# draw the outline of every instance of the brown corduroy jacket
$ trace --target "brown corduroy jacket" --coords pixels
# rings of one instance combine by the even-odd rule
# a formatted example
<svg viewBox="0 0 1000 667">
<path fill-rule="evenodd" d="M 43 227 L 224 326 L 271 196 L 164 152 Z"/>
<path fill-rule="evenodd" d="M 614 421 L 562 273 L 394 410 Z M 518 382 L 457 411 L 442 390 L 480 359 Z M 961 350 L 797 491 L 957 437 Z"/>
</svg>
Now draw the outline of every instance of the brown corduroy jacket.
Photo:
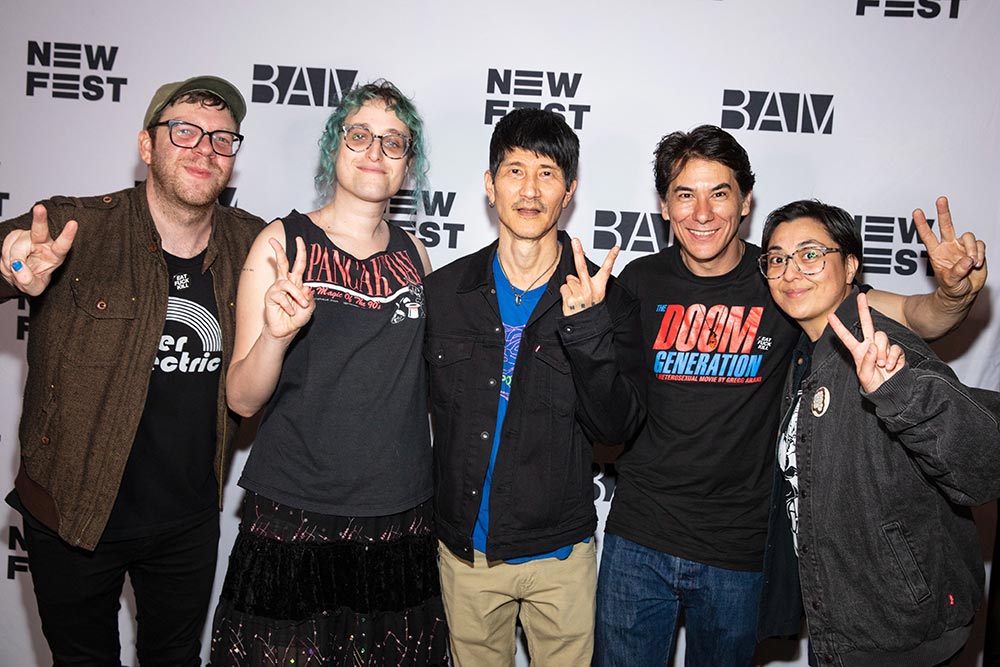
<svg viewBox="0 0 1000 667">
<path fill-rule="evenodd" d="M 112 510 L 145 403 L 150 375 L 166 316 L 169 274 L 148 205 L 144 185 L 95 198 L 57 197 L 42 202 L 48 211 L 50 234 L 55 238 L 68 220 L 76 220 L 80 227 L 65 263 L 55 272 L 45 292 L 30 300 L 30 328 L 27 349 L 28 371 L 19 431 L 21 459 L 15 486 L 22 504 L 34 517 L 57 532 L 69 544 L 91 550 L 96 547 Z M 236 432 L 236 422 L 226 406 L 225 381 L 234 340 L 236 291 L 241 266 L 264 221 L 241 210 L 217 205 L 213 215 L 213 227 L 203 268 L 211 272 L 223 339 L 223 361 L 219 378 L 215 472 L 221 482 L 229 446 Z M 0 244 L 11 230 L 31 228 L 31 212 L 0 224 Z M 0 301 L 20 293 L 0 278 Z"/>
</svg>

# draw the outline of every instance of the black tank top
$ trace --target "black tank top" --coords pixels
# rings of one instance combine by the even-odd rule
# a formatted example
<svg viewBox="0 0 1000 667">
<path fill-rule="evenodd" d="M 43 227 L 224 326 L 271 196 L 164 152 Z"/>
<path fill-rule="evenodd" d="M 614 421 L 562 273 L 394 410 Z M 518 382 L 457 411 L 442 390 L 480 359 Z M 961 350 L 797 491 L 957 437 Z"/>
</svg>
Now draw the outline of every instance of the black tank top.
<svg viewBox="0 0 1000 667">
<path fill-rule="evenodd" d="M 290 506 L 330 514 L 349 516 L 381 516 L 409 509 L 432 495 L 431 455 L 426 392 L 426 372 L 422 356 L 425 321 L 422 263 L 411 238 L 392 224 L 387 249 L 360 261 L 339 248 L 308 217 L 294 210 L 283 220 L 289 264 L 295 261 L 297 235 L 303 238 L 307 255 L 304 283 L 315 291 L 315 314 L 287 350 L 277 386 L 268 404 L 240 482 L 243 487 Z"/>
</svg>

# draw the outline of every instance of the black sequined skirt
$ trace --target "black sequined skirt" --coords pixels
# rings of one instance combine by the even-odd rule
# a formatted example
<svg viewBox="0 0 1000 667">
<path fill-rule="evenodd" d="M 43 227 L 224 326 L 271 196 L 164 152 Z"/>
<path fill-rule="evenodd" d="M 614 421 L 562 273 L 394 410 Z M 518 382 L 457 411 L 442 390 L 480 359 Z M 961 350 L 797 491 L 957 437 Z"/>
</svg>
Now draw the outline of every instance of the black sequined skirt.
<svg viewBox="0 0 1000 667">
<path fill-rule="evenodd" d="M 448 664 L 448 634 L 441 600 L 431 503 L 427 502 L 402 513 L 380 517 L 341 517 L 294 509 L 249 492 L 244 503 L 242 519 L 213 623 L 211 663 L 214 667 L 308 667 L 331 666 L 370 667 L 412 667 Z"/>
</svg>

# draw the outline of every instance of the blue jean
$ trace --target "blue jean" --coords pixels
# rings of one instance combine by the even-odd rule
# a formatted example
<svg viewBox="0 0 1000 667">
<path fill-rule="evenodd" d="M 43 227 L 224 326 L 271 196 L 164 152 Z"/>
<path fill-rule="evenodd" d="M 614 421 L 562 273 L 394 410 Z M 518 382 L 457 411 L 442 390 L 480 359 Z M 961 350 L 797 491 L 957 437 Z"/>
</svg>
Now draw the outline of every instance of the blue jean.
<svg viewBox="0 0 1000 667">
<path fill-rule="evenodd" d="M 743 667 L 751 663 L 756 643 L 756 628 L 762 573 L 727 570 L 695 562 L 650 549 L 615 535 L 605 534 L 598 582 L 594 666 L 599 667 L 663 667 L 673 651 L 678 619 L 683 609 L 685 624 L 686 655 L 683 664 L 687 667 Z"/>
</svg>

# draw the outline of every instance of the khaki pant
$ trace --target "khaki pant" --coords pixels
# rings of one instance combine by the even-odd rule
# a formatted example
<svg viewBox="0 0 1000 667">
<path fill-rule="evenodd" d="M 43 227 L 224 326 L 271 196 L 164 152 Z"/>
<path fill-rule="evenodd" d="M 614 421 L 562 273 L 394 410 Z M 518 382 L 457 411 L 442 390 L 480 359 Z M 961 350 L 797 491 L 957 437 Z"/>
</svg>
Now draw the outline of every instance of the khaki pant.
<svg viewBox="0 0 1000 667">
<path fill-rule="evenodd" d="M 593 538 L 589 542 L 575 545 L 569 557 L 563 560 L 548 558 L 517 564 L 487 562 L 483 553 L 475 552 L 475 563 L 471 564 L 457 557 L 444 544 L 439 544 L 441 587 L 455 667 L 505 667 L 514 665 L 515 645 L 515 622 L 519 616 L 526 637 L 532 665 L 539 667 L 582 667 L 591 663 L 595 610 L 596 574 L 595 542 Z"/>
</svg>

